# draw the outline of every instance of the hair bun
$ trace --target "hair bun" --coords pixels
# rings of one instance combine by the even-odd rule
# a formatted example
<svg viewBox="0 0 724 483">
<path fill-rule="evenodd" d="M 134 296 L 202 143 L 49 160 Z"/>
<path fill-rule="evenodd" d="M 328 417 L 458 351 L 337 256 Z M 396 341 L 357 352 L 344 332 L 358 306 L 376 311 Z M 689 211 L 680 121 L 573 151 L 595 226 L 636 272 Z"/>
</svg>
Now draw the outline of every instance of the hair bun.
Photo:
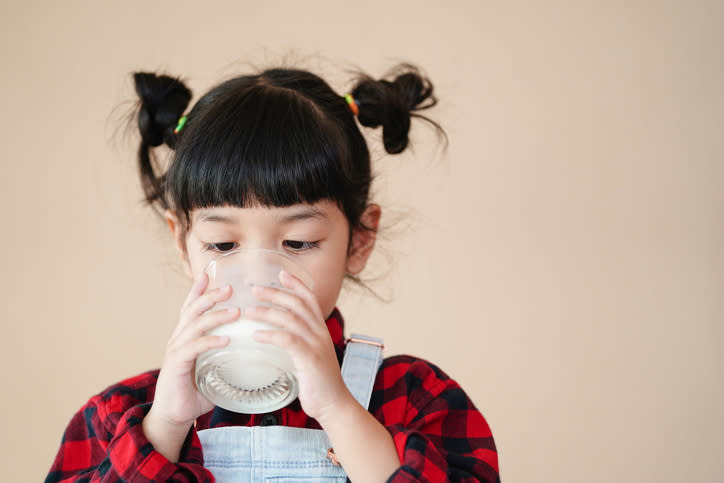
<svg viewBox="0 0 724 483">
<path fill-rule="evenodd" d="M 368 127 L 373 127 L 383 126 L 383 142 L 387 152 L 393 154 L 402 152 L 408 145 L 408 137 L 411 117 L 417 117 L 431 121 L 415 112 L 435 105 L 437 101 L 433 94 L 433 84 L 419 72 L 418 68 L 410 64 L 400 64 L 391 71 L 391 75 L 397 74 L 393 81 L 383 80 L 375 80 L 365 75 L 361 75 L 359 81 L 351 93 L 359 103 L 359 112 L 358 119 L 361 124 Z"/>
<path fill-rule="evenodd" d="M 135 89 L 141 100 L 138 116 L 138 125 L 144 144 L 151 147 L 160 145 L 165 142 L 173 147 L 175 143 L 175 136 L 173 132 L 179 118 L 187 107 L 192 96 L 191 92 L 179 79 L 164 75 L 157 75 L 153 73 L 138 72 L 134 74 Z"/>
<path fill-rule="evenodd" d="M 142 139 L 139 151 L 139 170 L 146 201 L 150 204 L 159 203 L 162 209 L 167 209 L 169 206 L 164 197 L 165 175 L 157 175 L 154 168 L 154 159 L 150 148 L 166 143 L 173 149 L 177 138 L 173 131 L 179 119 L 188 105 L 192 95 L 190 90 L 179 80 L 165 75 L 158 76 L 153 73 L 137 72 L 133 74 L 136 91 L 141 100 L 138 115 L 138 124 Z"/>
</svg>

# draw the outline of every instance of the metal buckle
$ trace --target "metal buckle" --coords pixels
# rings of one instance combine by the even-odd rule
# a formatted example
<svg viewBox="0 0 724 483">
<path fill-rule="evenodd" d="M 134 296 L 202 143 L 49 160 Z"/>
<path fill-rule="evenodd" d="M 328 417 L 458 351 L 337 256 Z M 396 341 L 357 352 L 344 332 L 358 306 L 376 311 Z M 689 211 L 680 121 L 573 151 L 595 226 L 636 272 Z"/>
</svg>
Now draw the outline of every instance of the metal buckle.
<svg viewBox="0 0 724 483">
<path fill-rule="evenodd" d="M 346 340 L 346 344 L 347 343 L 351 342 L 362 343 L 379 347 L 383 350 L 385 349 L 385 345 L 378 342 L 352 337 L 351 337 Z"/>
<path fill-rule="evenodd" d="M 341 466 L 341 464 L 336 456 L 335 452 L 334 452 L 333 448 L 329 448 L 327 452 L 327 458 L 331 460 L 332 464 L 335 466 Z"/>
</svg>

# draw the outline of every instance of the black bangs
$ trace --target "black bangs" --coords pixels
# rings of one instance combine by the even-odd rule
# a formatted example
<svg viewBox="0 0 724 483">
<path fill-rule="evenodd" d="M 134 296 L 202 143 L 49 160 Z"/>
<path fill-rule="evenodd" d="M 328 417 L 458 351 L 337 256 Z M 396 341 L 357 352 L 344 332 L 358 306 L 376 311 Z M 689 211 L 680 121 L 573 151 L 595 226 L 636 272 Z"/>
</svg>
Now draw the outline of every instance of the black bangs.
<svg viewBox="0 0 724 483">
<path fill-rule="evenodd" d="M 311 101 L 294 90 L 257 83 L 242 89 L 230 89 L 199 112 L 190 114 L 188 123 L 176 147 L 176 156 L 166 176 L 166 188 L 175 205 L 175 210 L 186 215 L 187 220 L 192 209 L 205 207 L 225 205 L 248 207 L 256 205 L 283 207 L 303 202 L 313 203 L 322 199 L 330 199 L 342 205 L 350 176 L 345 171 L 350 162 L 344 128 L 329 118 Z"/>
<path fill-rule="evenodd" d="M 192 91 L 178 78 L 146 72 L 134 72 L 134 81 L 140 98 L 138 121 L 141 137 L 138 154 L 138 168 L 146 202 L 161 212 L 172 210 L 186 229 L 190 228 L 190 212 L 196 208 L 227 205 L 243 208 L 256 206 L 281 207 L 327 200 L 335 202 L 344 214 L 351 229 L 366 228 L 361 219 L 368 206 L 370 184 L 373 178 L 367 144 L 358 124 L 371 128 L 381 127 L 385 150 L 391 154 L 401 153 L 408 146 L 410 121 L 413 117 L 428 121 L 445 135 L 439 125 L 417 112 L 436 105 L 432 84 L 412 64 L 401 64 L 389 72 L 396 78 L 376 80 L 359 70 L 355 83 L 346 95 L 340 95 L 323 79 L 309 71 L 282 67 L 227 79 L 202 95 L 185 116 Z M 161 141 L 176 151 L 165 172 L 153 156 L 152 149 Z"/>
</svg>

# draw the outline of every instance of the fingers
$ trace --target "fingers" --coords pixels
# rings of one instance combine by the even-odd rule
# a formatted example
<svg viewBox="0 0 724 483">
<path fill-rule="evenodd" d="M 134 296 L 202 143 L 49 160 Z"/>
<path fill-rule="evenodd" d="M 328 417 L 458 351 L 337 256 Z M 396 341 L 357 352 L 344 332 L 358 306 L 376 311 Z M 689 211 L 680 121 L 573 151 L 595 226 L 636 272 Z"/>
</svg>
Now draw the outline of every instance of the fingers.
<svg viewBox="0 0 724 483">
<path fill-rule="evenodd" d="M 188 324 L 173 337 L 169 341 L 169 348 L 180 348 L 186 346 L 195 347 L 199 340 L 208 340 L 208 336 L 213 338 L 217 336 L 210 336 L 204 335 L 210 330 L 238 319 L 240 315 L 240 308 L 234 307 L 225 309 L 208 312 L 192 323 Z"/>
<path fill-rule="evenodd" d="M 304 339 L 297 335 L 285 330 L 257 330 L 252 334 L 253 339 L 258 342 L 271 344 L 291 352 L 295 349 L 299 349 L 302 345 L 306 345 Z"/>
<path fill-rule="evenodd" d="M 301 314 L 308 315 L 317 320 L 324 318 L 315 296 L 301 281 L 287 272 L 283 270 L 279 273 L 279 278 L 286 290 L 282 290 L 270 287 L 260 286 L 256 286 L 252 288 L 252 293 L 259 299 Z"/>
<path fill-rule="evenodd" d="M 197 336 L 205 333 L 217 327 L 233 321 L 239 318 L 241 310 L 237 307 L 231 307 L 229 308 L 212 311 L 205 314 L 200 319 L 198 323 L 193 326 L 193 335 Z"/>
<path fill-rule="evenodd" d="M 256 320 L 267 322 L 287 331 L 293 335 L 282 335 L 283 331 L 273 336 L 272 344 L 277 345 L 277 341 L 285 344 L 289 343 L 288 338 L 295 335 L 314 345 L 322 341 L 326 343 L 330 336 L 316 298 L 301 281 L 286 272 L 282 271 L 279 278 L 286 290 L 271 287 L 257 286 L 253 287 L 252 292 L 259 300 L 269 303 L 273 306 L 255 306 L 245 308 L 245 314 Z"/>
<path fill-rule="evenodd" d="M 312 311 L 316 317 L 323 320 L 324 318 L 316 298 L 314 294 L 300 280 L 283 269 L 278 276 L 283 286 L 287 288 L 301 297 Z"/>
<path fill-rule="evenodd" d="M 182 310 L 192 303 L 195 300 L 205 291 L 208 286 L 209 280 L 208 274 L 206 272 L 202 272 L 201 274 L 194 283 L 182 306 Z"/>
<path fill-rule="evenodd" d="M 222 287 L 213 289 L 192 297 L 193 294 L 199 292 L 199 286 L 204 289 L 208 286 L 208 282 L 204 283 L 195 283 L 187 300 L 189 302 L 183 306 L 179 321 L 172 335 L 172 338 L 178 337 L 187 326 L 191 325 L 216 304 L 229 299 L 232 293 L 232 289 L 229 285 Z M 203 281 L 205 277 L 199 277 Z"/>
<path fill-rule="evenodd" d="M 245 315 L 254 320 L 270 323 L 274 326 L 302 335 L 312 333 L 316 335 L 321 335 L 319 328 L 322 324 L 316 324 L 308 322 L 308 320 L 301 317 L 297 314 L 288 310 L 275 307 L 252 306 L 245 308 Z"/>
<path fill-rule="evenodd" d="M 225 286 L 211 290 L 198 297 L 196 300 L 191 303 L 187 309 L 188 314 L 192 317 L 198 317 L 202 315 L 217 303 L 229 299 L 233 290 L 229 284 Z"/>
<path fill-rule="evenodd" d="M 198 356 L 205 351 L 226 346 L 230 341 L 229 336 L 222 336 L 207 335 L 198 338 L 188 343 L 170 345 L 167 351 L 162 370 L 183 377 L 187 376 L 189 371 L 192 371 L 193 365 Z"/>
<path fill-rule="evenodd" d="M 252 319 L 269 323 L 275 326 L 295 332 L 301 335 L 308 335 L 312 334 L 316 337 L 323 337 L 327 335 L 328 331 L 323 319 L 316 317 L 299 298 L 292 294 L 265 287 L 255 288 L 254 293 L 260 300 L 270 302 L 273 306 L 249 306 L 244 309 L 245 315 Z"/>
<path fill-rule="evenodd" d="M 205 313 L 201 317 L 195 318 L 181 328 L 178 334 L 173 338 L 174 344 L 185 344 L 203 336 L 209 331 L 220 326 L 231 322 L 239 318 L 241 310 L 237 307 L 230 307 L 223 309 L 210 311 Z"/>
<path fill-rule="evenodd" d="M 314 318 L 314 312 L 308 306 L 305 301 L 300 298 L 297 294 L 271 287 L 257 286 L 252 287 L 252 294 L 261 301 L 268 302 L 273 305 L 301 315 L 306 318 Z"/>
<path fill-rule="evenodd" d="M 212 349 L 226 346 L 230 340 L 229 336 L 204 336 L 197 339 L 191 346 L 191 355 L 190 360 L 194 360 L 202 353 Z"/>
</svg>

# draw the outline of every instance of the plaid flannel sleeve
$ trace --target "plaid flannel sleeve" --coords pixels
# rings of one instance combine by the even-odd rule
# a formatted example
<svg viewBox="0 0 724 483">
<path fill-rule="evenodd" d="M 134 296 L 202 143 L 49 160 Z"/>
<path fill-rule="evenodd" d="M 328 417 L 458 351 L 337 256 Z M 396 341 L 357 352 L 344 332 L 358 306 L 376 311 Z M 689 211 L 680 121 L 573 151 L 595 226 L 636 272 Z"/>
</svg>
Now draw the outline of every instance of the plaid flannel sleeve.
<svg viewBox="0 0 724 483">
<path fill-rule="evenodd" d="M 398 356 L 385 361 L 381 375 L 377 380 L 374 398 L 380 398 L 385 401 L 380 407 L 381 416 L 392 435 L 402 466 L 388 479 L 388 483 L 431 482 L 453 481 L 499 483 L 498 461 L 496 448 L 491 431 L 485 419 L 458 384 L 435 366 L 425 361 L 407 356 Z"/>
<path fill-rule="evenodd" d="M 131 387 L 139 381 L 133 381 L 131 386 L 118 386 L 94 397 L 74 415 L 64 433 L 60 447 L 45 482 L 118 482 L 125 481 L 137 483 L 158 482 L 210 482 L 214 479 L 204 467 L 201 445 L 195 430 L 191 429 L 182 449 L 180 462 L 172 463 L 154 449 L 143 433 L 142 421 L 150 407 L 150 402 L 141 402 L 133 395 L 138 393 L 138 388 Z"/>
</svg>

